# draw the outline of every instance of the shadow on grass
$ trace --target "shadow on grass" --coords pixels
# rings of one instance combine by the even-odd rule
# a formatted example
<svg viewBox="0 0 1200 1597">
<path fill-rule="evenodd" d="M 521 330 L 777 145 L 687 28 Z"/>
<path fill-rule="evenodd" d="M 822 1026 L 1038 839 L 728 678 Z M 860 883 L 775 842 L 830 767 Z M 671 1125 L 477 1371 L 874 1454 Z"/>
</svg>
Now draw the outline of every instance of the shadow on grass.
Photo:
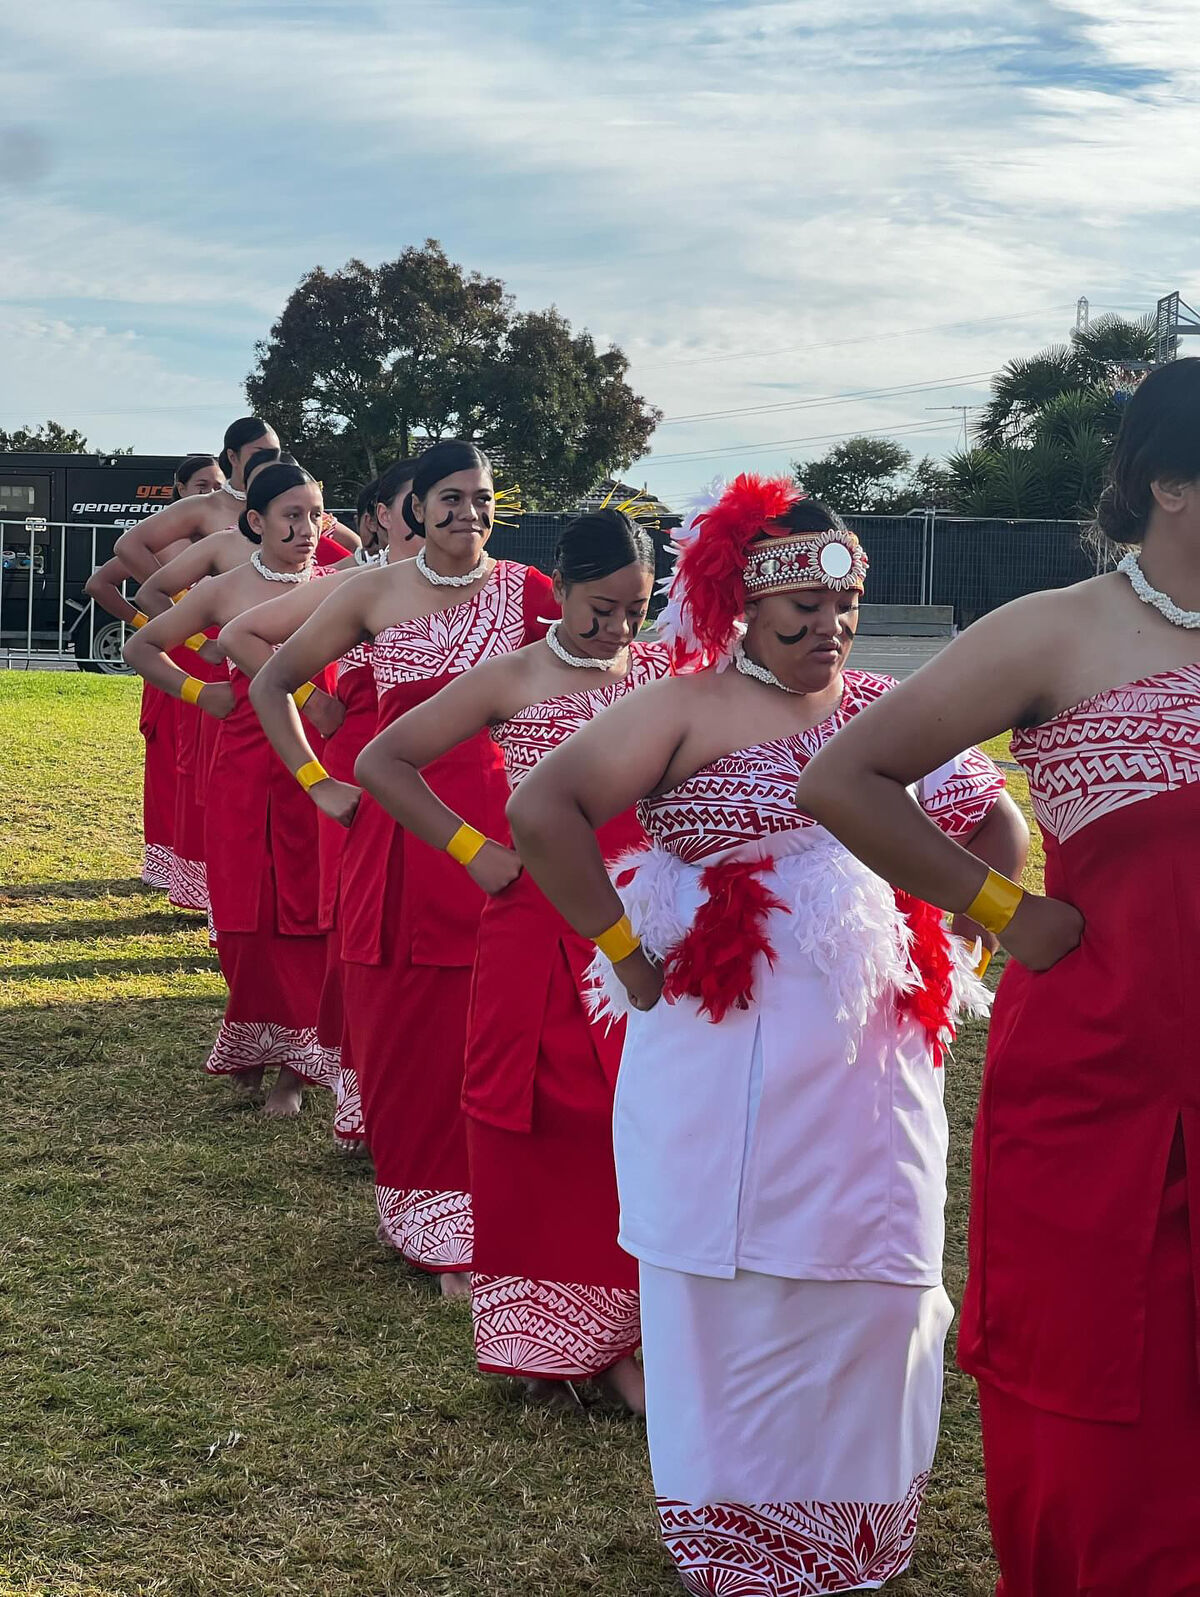
<svg viewBox="0 0 1200 1597">
<path fill-rule="evenodd" d="M 216 969 L 216 953 L 201 945 L 192 953 L 155 957 L 97 959 L 28 964 L 0 972 L 0 985 L 28 982 L 34 980 L 66 980 L 113 976 L 133 977 L 154 974 L 184 974 L 196 971 L 204 972 Z"/>
<path fill-rule="evenodd" d="M 132 876 L 113 879 L 88 879 L 64 881 L 41 881 L 19 884 L 0 884 L 0 904 L 35 901 L 43 899 L 78 899 L 101 898 L 113 896 L 135 898 L 161 898 L 161 889 L 152 888 Z"/>
<path fill-rule="evenodd" d="M 170 936 L 182 931 L 194 930 L 202 933 L 206 928 L 203 916 L 165 909 L 136 915 L 83 919 L 66 917 L 51 921 L 15 924 L 5 927 L 5 939 L 14 942 L 39 942 L 60 939 L 78 941 L 96 938 L 151 936 Z"/>
</svg>

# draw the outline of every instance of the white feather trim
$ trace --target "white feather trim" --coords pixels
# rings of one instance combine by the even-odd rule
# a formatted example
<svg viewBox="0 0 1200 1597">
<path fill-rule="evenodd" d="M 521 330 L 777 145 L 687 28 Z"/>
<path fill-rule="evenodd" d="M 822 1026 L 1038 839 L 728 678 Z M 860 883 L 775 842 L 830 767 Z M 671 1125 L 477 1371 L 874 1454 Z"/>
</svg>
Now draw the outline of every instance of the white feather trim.
<svg viewBox="0 0 1200 1597">
<path fill-rule="evenodd" d="M 678 560 L 684 550 L 700 533 L 695 524 L 698 518 L 713 507 L 724 493 L 727 485 L 723 479 L 715 478 L 684 508 L 682 525 L 671 533 L 675 564 L 673 571 L 659 581 L 658 592 L 666 594 L 667 602 L 656 620 L 655 635 L 658 640 L 672 647 L 679 641 L 688 653 L 700 653 L 700 645 L 692 626 L 690 611 L 678 569 Z"/>
</svg>

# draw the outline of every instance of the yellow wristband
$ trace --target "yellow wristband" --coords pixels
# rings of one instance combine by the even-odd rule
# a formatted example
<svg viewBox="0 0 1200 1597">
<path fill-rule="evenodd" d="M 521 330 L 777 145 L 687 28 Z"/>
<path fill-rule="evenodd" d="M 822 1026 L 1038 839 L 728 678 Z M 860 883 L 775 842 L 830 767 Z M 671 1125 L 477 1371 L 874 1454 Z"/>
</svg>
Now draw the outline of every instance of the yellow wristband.
<svg viewBox="0 0 1200 1597">
<path fill-rule="evenodd" d="M 295 773 L 296 780 L 306 792 L 319 782 L 329 778 L 329 774 L 318 760 L 314 759 L 301 766 Z"/>
<path fill-rule="evenodd" d="M 149 616 L 139 610 L 134 615 L 128 624 L 132 629 L 137 630 L 147 624 L 149 620 Z"/>
<path fill-rule="evenodd" d="M 986 974 L 992 960 L 992 952 L 988 948 L 982 947 L 979 959 L 974 969 L 974 973 L 978 979 L 982 979 Z"/>
<path fill-rule="evenodd" d="M 297 709 L 303 709 L 309 698 L 316 690 L 316 684 L 310 681 L 304 683 L 291 694 Z"/>
<path fill-rule="evenodd" d="M 185 589 L 171 596 L 171 602 L 175 604 L 179 603 L 187 594 L 191 590 Z"/>
<path fill-rule="evenodd" d="M 188 637 L 185 641 L 185 646 L 194 652 L 199 652 L 208 641 L 210 641 L 204 632 L 198 632 Z"/>
<path fill-rule="evenodd" d="M 1024 896 L 1023 888 L 994 870 L 990 870 L 980 891 L 965 912 L 966 917 L 998 937 L 1003 932 L 1013 917 Z"/>
<path fill-rule="evenodd" d="M 471 826 L 464 822 L 460 826 L 445 847 L 445 851 L 458 863 L 465 866 L 471 863 L 487 842 L 486 836 Z"/>
<path fill-rule="evenodd" d="M 629 917 L 624 915 L 617 922 L 594 940 L 596 946 L 614 965 L 625 959 L 641 947 L 641 940 L 633 931 Z"/>
<path fill-rule="evenodd" d="M 201 680 L 189 675 L 185 679 L 180 690 L 180 699 L 192 705 L 196 704 L 201 693 L 207 684 Z"/>
</svg>

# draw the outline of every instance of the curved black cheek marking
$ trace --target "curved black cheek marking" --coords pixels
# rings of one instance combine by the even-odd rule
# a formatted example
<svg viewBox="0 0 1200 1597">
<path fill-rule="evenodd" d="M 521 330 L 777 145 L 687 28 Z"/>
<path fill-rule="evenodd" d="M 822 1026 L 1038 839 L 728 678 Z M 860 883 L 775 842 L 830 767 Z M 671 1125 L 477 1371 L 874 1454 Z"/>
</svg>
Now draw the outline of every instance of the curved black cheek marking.
<svg viewBox="0 0 1200 1597">
<path fill-rule="evenodd" d="M 281 541 L 285 545 L 293 541 L 296 535 L 296 531 L 293 527 Z"/>
<path fill-rule="evenodd" d="M 579 634 L 580 640 L 590 640 L 598 635 L 600 624 L 599 618 L 594 618 L 593 623 L 589 630 Z"/>
<path fill-rule="evenodd" d="M 809 627 L 805 626 L 796 633 L 792 635 L 775 634 L 780 643 L 786 646 L 793 646 L 806 638 L 809 632 Z"/>
<path fill-rule="evenodd" d="M 435 523 L 435 529 L 440 530 L 445 529 L 451 525 L 454 519 L 454 511 L 449 511 L 443 520 Z"/>
<path fill-rule="evenodd" d="M 485 532 L 489 532 L 492 527 L 492 518 L 485 511 L 480 517 L 482 527 Z"/>
</svg>

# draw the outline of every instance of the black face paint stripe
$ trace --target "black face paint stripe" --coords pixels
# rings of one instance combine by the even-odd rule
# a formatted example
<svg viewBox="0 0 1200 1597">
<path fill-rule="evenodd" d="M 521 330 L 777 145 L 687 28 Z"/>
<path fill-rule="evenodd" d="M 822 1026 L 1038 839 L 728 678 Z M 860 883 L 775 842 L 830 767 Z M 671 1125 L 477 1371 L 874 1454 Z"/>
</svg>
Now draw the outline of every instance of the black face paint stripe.
<svg viewBox="0 0 1200 1597">
<path fill-rule="evenodd" d="M 490 531 L 492 524 L 492 517 L 485 511 L 480 511 L 480 518 L 482 527 L 485 532 Z"/>
<path fill-rule="evenodd" d="M 439 530 L 449 527 L 452 523 L 454 519 L 454 511 L 449 511 L 442 521 L 435 523 L 435 527 Z"/>
<path fill-rule="evenodd" d="M 580 640 L 589 640 L 597 636 L 600 628 L 600 623 L 599 618 L 594 618 L 591 628 L 588 631 L 579 633 Z"/>
<path fill-rule="evenodd" d="M 792 635 L 775 634 L 780 643 L 786 646 L 792 646 L 803 640 L 807 636 L 810 628 L 806 626 L 796 633 Z"/>
<path fill-rule="evenodd" d="M 293 527 L 281 541 L 285 545 L 293 541 L 296 535 L 296 529 Z"/>
</svg>

